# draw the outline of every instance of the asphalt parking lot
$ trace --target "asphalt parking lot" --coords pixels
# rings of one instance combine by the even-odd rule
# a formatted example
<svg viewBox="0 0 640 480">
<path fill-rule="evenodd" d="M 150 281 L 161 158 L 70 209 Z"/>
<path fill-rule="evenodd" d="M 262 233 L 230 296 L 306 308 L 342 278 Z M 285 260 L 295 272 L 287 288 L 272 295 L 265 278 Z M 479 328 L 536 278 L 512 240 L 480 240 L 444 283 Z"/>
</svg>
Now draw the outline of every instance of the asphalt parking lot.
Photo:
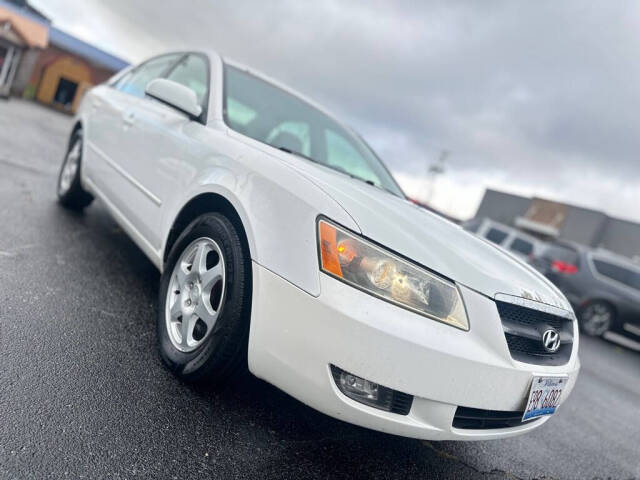
<svg viewBox="0 0 640 480">
<path fill-rule="evenodd" d="M 71 124 L 71 118 L 27 101 L 0 101 L 0 399 L 0 478 L 398 478 L 640 478 L 640 353 L 600 340 L 581 338 L 582 373 L 572 396 L 553 420 L 531 434 L 506 440 L 474 443 L 424 442 L 376 433 L 325 417 L 263 382 L 247 375 L 220 391 L 184 385 L 163 368 L 155 348 L 155 297 L 160 275 L 96 201 L 83 215 L 70 214 L 55 203 L 55 180 Z"/>
</svg>

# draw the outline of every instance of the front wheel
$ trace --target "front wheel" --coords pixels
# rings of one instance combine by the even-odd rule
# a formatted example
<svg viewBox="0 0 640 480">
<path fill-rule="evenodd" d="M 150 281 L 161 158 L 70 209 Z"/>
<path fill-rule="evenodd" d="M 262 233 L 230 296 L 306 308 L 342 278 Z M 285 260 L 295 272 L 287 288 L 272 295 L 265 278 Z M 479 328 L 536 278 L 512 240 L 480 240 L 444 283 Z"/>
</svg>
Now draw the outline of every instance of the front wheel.
<svg viewBox="0 0 640 480">
<path fill-rule="evenodd" d="M 160 354 L 165 364 L 178 376 L 189 381 L 205 380 L 214 383 L 222 383 L 239 369 L 245 367 L 249 327 L 251 288 L 250 259 L 244 248 L 237 228 L 223 215 L 215 213 L 201 215 L 189 225 L 176 241 L 170 252 L 160 283 L 157 329 Z"/>
<path fill-rule="evenodd" d="M 593 301 L 584 306 L 581 310 L 579 316 L 579 324 L 585 334 L 592 336 L 601 336 L 611 329 L 615 313 L 612 307 L 607 303 L 600 301 Z"/>
<path fill-rule="evenodd" d="M 82 155 L 82 134 L 81 130 L 77 130 L 72 135 L 67 152 L 64 159 L 58 177 L 57 188 L 58 202 L 68 209 L 77 210 L 82 210 L 92 202 L 93 196 L 82 188 L 80 178 Z"/>
</svg>

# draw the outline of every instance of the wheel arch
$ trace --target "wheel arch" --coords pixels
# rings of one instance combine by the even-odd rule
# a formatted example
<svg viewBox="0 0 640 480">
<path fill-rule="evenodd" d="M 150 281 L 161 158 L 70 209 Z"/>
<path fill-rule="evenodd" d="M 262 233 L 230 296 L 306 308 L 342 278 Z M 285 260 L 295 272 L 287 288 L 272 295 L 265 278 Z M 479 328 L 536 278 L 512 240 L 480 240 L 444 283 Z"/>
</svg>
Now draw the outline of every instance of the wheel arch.
<svg viewBox="0 0 640 480">
<path fill-rule="evenodd" d="M 170 251 L 180 234 L 186 227 L 189 223 L 199 216 L 206 213 L 220 213 L 226 216 L 238 230 L 243 246 L 248 258 L 252 258 L 252 251 L 250 245 L 248 234 L 241 216 L 235 206 L 226 198 L 218 193 L 206 192 L 197 195 L 189 200 L 180 210 L 176 216 L 167 234 L 162 259 L 163 265 L 167 261 Z"/>
<path fill-rule="evenodd" d="M 605 295 L 595 295 L 590 297 L 580 305 L 578 316 L 581 317 L 583 311 L 590 305 L 596 303 L 602 303 L 606 305 L 611 308 L 613 315 L 612 322 L 612 326 L 616 324 L 617 320 L 619 317 L 619 311 L 614 301 Z"/>
<path fill-rule="evenodd" d="M 75 134 L 77 131 L 83 129 L 82 121 L 79 119 L 78 119 L 73 126 L 71 131 L 71 135 Z"/>
<path fill-rule="evenodd" d="M 74 124 L 72 128 L 69 136 L 68 145 L 70 148 L 73 137 L 78 131 L 83 130 L 83 124 L 81 120 L 77 119 Z"/>
</svg>

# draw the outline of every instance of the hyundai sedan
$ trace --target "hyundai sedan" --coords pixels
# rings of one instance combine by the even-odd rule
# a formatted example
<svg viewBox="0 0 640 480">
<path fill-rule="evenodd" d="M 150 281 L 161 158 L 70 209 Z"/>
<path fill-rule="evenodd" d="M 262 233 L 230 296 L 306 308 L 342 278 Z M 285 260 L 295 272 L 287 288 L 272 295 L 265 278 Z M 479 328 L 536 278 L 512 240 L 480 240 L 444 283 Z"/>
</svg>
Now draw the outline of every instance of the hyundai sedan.
<svg viewBox="0 0 640 480">
<path fill-rule="evenodd" d="M 157 335 L 161 359 L 174 374 L 188 381 L 224 382 L 245 368 L 308 405 L 335 418 L 388 433 L 426 439 L 481 440 L 525 433 L 545 423 L 570 394 L 579 372 L 577 323 L 572 308 L 560 291 L 538 273 L 490 244 L 408 201 L 383 163 L 360 136 L 312 101 L 272 79 L 206 50 L 163 54 L 124 71 L 86 94 L 75 120 L 56 187 L 61 205 L 80 211 L 97 197 L 161 273 L 158 302 Z"/>
</svg>

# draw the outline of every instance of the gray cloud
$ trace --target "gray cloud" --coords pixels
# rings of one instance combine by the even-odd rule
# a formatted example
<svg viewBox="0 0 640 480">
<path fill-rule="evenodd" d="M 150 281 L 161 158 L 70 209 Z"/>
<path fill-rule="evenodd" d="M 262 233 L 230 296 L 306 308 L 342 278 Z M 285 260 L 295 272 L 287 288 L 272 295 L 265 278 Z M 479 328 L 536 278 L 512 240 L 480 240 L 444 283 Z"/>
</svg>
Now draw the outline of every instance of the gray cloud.
<svg viewBox="0 0 640 480">
<path fill-rule="evenodd" d="M 451 151 L 447 178 L 438 182 L 434 198 L 436 205 L 458 215 L 471 215 L 485 185 L 503 187 L 528 194 L 538 194 L 606 210 L 615 215 L 640 220 L 636 205 L 640 199 L 640 136 L 636 125 L 640 103 L 640 36 L 640 3 L 634 1 L 602 2 L 567 1 L 563 2 L 303 2 L 294 0 L 277 2 L 213 2 L 209 0 L 140 2 L 124 0 L 70 2 L 63 0 L 34 1 L 62 27 L 136 62 L 159 50 L 203 44 L 278 78 L 327 105 L 361 132 L 380 153 L 412 195 L 423 196 L 425 164 L 435 160 L 443 148 Z"/>
</svg>

